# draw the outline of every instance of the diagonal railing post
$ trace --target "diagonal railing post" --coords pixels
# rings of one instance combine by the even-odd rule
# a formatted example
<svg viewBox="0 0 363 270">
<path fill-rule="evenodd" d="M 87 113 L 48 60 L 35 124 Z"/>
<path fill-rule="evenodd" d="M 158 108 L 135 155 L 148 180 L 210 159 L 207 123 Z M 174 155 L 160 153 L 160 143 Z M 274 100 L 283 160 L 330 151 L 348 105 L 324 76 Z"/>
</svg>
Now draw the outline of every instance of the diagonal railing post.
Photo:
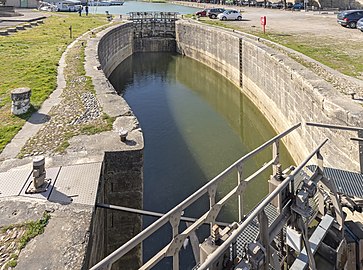
<svg viewBox="0 0 363 270">
<path fill-rule="evenodd" d="M 273 174 L 271 175 L 275 176 L 278 172 L 279 171 L 278 166 L 280 162 L 280 158 L 279 154 L 280 149 L 279 148 L 279 141 L 278 139 L 273 143 L 272 148 L 272 157 L 274 160 L 274 162 L 272 166 L 273 170 Z"/>
<path fill-rule="evenodd" d="M 211 211 L 213 207 L 215 204 L 216 198 L 216 194 L 217 186 L 216 184 L 211 186 L 208 189 L 209 202 L 210 206 L 209 210 Z M 215 222 L 215 220 L 214 220 L 210 222 L 210 233 L 212 236 L 212 229 Z"/>
<path fill-rule="evenodd" d="M 268 218 L 266 214 L 264 209 L 263 209 L 259 212 L 258 216 L 259 228 L 259 234 L 260 240 L 262 244 L 266 251 L 264 269 L 267 270 L 269 269 L 270 253 L 270 249 L 269 247 L 270 245 L 268 229 Z"/>
<path fill-rule="evenodd" d="M 238 215 L 238 222 L 239 222 L 243 219 L 244 215 L 243 210 L 244 204 L 243 206 L 244 194 L 244 189 L 242 189 L 240 194 L 238 194 Z M 239 164 L 237 168 L 238 170 L 238 186 L 244 185 L 243 184 L 242 167 L 243 167 L 242 163 L 240 164 Z"/>
<path fill-rule="evenodd" d="M 172 234 L 173 240 L 179 233 L 179 228 L 180 220 L 182 213 L 182 211 L 177 211 L 177 212 L 170 216 L 170 223 L 172 227 Z M 179 270 L 179 250 L 176 250 L 173 255 L 173 270 Z"/>
<path fill-rule="evenodd" d="M 360 171 L 361 174 L 363 174 L 363 135 L 363 130 L 358 130 L 358 138 L 362 139 L 362 140 L 359 140 L 359 150 L 358 148 L 359 155 Z"/>
</svg>

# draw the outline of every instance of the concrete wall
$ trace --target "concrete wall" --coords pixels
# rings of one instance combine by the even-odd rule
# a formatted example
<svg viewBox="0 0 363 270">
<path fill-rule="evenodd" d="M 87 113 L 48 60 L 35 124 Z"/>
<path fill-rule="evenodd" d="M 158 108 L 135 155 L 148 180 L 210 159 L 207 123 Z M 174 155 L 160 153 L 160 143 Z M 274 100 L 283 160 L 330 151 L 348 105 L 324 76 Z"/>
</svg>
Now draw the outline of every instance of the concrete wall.
<svg viewBox="0 0 363 270">
<path fill-rule="evenodd" d="M 98 202 L 120 206 L 124 206 L 139 209 L 143 209 L 143 141 L 140 137 L 140 131 L 137 120 L 129 106 L 116 92 L 112 85 L 108 82 L 107 78 L 120 63 L 135 52 L 160 51 L 175 51 L 175 39 L 165 38 L 134 38 L 132 23 L 125 23 L 104 30 L 88 42 L 86 53 L 86 72 L 92 79 L 99 100 L 105 113 L 118 118 L 113 125 L 125 128 L 129 131 L 129 137 L 136 132 L 135 146 L 125 144 L 124 149 L 117 151 L 115 144 L 110 144 L 110 148 L 116 151 L 105 151 L 103 166 L 103 174 L 98 194 Z M 125 243 L 142 230 L 142 216 L 113 210 L 98 209 L 93 219 L 92 246 L 90 253 L 90 265 L 93 265 Z M 137 269 L 141 266 L 142 258 L 142 247 L 138 246 L 115 264 L 112 269 Z"/>
<path fill-rule="evenodd" d="M 86 51 L 86 74 L 91 77 L 100 103 L 105 113 L 116 118 L 114 125 L 114 132 L 122 128 L 129 132 L 127 143 L 120 143 L 120 137 L 112 139 L 116 133 L 108 134 L 105 138 L 101 138 L 104 152 L 103 165 L 103 176 L 98 191 L 97 202 L 121 206 L 142 209 L 143 202 L 142 198 L 143 186 L 143 140 L 137 120 L 130 108 L 123 98 L 118 96 L 112 85 L 108 82 L 107 77 L 122 61 L 133 53 L 133 34 L 130 24 L 123 24 L 104 30 L 88 41 Z M 93 222 L 92 247 L 90 258 L 90 266 L 94 264 L 118 248 L 142 230 L 142 217 L 115 210 L 98 208 Z M 112 269 L 137 269 L 141 266 L 142 250 L 141 245 L 114 264 Z"/>
<path fill-rule="evenodd" d="M 114 69 L 125 59 L 130 56 L 133 52 L 133 34 L 132 23 L 127 23 L 120 26 L 118 25 L 113 27 L 104 34 L 99 42 L 98 49 L 98 58 L 101 65 L 103 71 L 107 77 L 111 74 Z"/>
<path fill-rule="evenodd" d="M 357 143 L 350 141 L 350 137 L 357 137 L 356 133 L 315 128 L 304 125 L 305 122 L 318 122 L 354 126 L 362 126 L 363 108 L 335 90 L 332 86 L 303 66 L 284 55 L 260 43 L 233 31 L 226 30 L 210 27 L 194 22 L 181 20 L 177 22 L 176 28 L 177 34 L 177 49 L 180 53 L 193 58 L 213 68 L 236 84 L 254 103 L 278 133 L 299 122 L 303 123 L 302 128 L 294 132 L 284 141 L 296 163 L 301 162 L 313 148 L 317 146 L 323 139 L 329 138 L 329 142 L 322 150 L 327 165 L 342 169 L 359 170 L 358 147 Z"/>
<path fill-rule="evenodd" d="M 225 35 L 221 36 L 221 32 L 211 27 L 195 27 L 185 21 L 178 21 L 176 27 L 176 34 L 177 48 L 178 52 L 182 54 L 197 60 L 212 68 L 233 82 L 238 85 L 240 80 L 239 65 L 239 37 L 234 35 Z"/>
<path fill-rule="evenodd" d="M 138 38 L 134 40 L 134 52 L 175 52 L 176 50 L 176 45 L 175 38 Z"/>
<path fill-rule="evenodd" d="M 176 46 L 174 38 L 134 38 L 132 23 L 128 22 L 120 26 L 120 25 L 113 27 L 104 34 L 99 43 L 98 52 L 98 56 L 102 69 L 107 77 L 111 74 L 114 69 L 124 60 L 135 52 L 146 52 L 165 51 L 174 52 Z"/>
<path fill-rule="evenodd" d="M 188 21 L 178 21 L 176 27 L 176 44 L 178 52 L 208 65 L 236 84 L 254 103 L 278 133 L 299 122 L 303 123 L 302 128 L 292 133 L 284 142 L 297 164 L 304 159 L 308 153 L 324 139 L 329 137 L 330 141 L 322 150 L 328 165 L 343 169 L 358 170 L 358 145 L 348 139 L 357 135 L 347 132 L 326 130 L 305 126 L 305 122 L 320 122 L 343 125 L 362 126 L 363 109 L 335 91 L 332 86 L 293 60 L 256 41 L 250 39 L 236 32 L 214 28 Z M 91 63 L 87 73 L 92 76 L 96 89 L 103 89 L 103 94 L 99 95 L 101 102 L 105 96 L 111 101 L 106 101 L 106 111 L 119 105 L 119 101 L 114 101 L 115 91 L 106 78 L 122 61 L 136 51 L 146 51 L 171 50 L 175 43 L 171 40 L 150 39 L 134 40 L 131 23 L 115 26 L 102 32 L 97 43 L 97 49 L 93 51 L 98 60 Z M 104 196 L 104 202 L 114 204 L 138 208 L 142 208 L 142 148 L 130 151 L 107 152 L 105 156 Z M 141 229 L 141 218 L 128 214 L 106 211 L 104 220 L 97 220 L 107 228 L 104 235 L 104 252 L 109 253 Z M 133 255 L 127 256 L 119 264 L 128 269 L 138 268 L 141 258 L 141 246 Z M 132 115 L 126 104 L 119 114 Z M 103 76 L 93 74 L 99 72 Z"/>
<path fill-rule="evenodd" d="M 105 174 L 104 181 L 104 196 L 106 204 L 110 204 L 138 209 L 143 209 L 143 150 L 137 151 L 113 152 L 106 152 L 104 163 Z M 105 244 L 107 249 L 107 253 L 114 251 L 129 240 L 134 236 L 141 231 L 142 225 L 142 216 L 120 211 L 106 211 L 105 227 L 107 228 L 105 235 Z M 112 269 L 137 269 L 141 266 L 142 260 L 142 250 L 140 245 L 122 258 Z"/>
</svg>

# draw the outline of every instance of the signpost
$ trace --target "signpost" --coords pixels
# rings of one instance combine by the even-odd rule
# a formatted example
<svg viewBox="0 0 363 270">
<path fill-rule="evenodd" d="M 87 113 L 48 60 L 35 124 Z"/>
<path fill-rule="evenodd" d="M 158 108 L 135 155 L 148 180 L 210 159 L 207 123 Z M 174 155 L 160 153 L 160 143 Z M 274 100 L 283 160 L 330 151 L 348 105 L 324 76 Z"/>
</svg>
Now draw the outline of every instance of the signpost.
<svg viewBox="0 0 363 270">
<path fill-rule="evenodd" d="M 266 16 L 261 16 L 260 20 L 263 30 L 264 35 L 265 33 L 265 28 L 267 20 L 266 21 Z"/>
</svg>

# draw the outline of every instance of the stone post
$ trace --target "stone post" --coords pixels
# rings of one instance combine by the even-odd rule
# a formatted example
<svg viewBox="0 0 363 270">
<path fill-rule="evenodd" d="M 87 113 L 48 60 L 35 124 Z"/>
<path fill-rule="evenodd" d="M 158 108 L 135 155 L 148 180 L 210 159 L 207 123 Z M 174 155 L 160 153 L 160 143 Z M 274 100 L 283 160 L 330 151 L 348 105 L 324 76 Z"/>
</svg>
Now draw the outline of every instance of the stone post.
<svg viewBox="0 0 363 270">
<path fill-rule="evenodd" d="M 12 105 L 11 110 L 12 114 L 16 115 L 20 115 L 26 113 L 30 107 L 30 103 L 31 89 L 29 88 L 15 88 L 11 93 Z"/>
<path fill-rule="evenodd" d="M 45 181 L 46 174 L 45 167 L 45 157 L 43 156 L 38 156 L 33 159 L 33 185 L 35 189 L 38 189 L 42 187 Z"/>
</svg>

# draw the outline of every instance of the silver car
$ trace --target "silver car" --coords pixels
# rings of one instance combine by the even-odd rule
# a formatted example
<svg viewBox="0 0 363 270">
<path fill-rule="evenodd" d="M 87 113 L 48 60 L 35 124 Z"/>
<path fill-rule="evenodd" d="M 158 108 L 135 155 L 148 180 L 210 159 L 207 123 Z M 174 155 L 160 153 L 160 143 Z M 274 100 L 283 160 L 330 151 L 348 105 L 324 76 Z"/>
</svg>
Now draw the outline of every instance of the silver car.
<svg viewBox="0 0 363 270">
<path fill-rule="evenodd" d="M 357 29 L 363 32 L 363 18 L 361 18 L 357 23 Z"/>
</svg>

